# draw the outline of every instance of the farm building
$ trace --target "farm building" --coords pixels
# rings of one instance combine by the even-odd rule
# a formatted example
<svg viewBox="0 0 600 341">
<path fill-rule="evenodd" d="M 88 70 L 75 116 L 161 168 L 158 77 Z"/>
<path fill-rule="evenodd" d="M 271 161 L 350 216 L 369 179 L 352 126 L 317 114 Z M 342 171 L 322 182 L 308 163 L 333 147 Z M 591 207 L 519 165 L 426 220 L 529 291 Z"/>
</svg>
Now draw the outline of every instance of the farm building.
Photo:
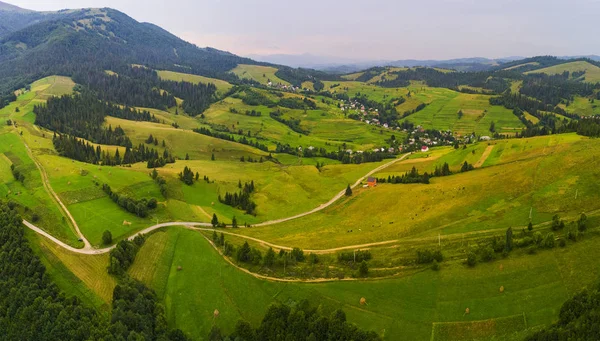
<svg viewBox="0 0 600 341">
<path fill-rule="evenodd" d="M 377 179 L 373 177 L 368 177 L 367 182 L 368 187 L 376 187 L 377 185 Z"/>
<path fill-rule="evenodd" d="M 429 147 L 427 146 L 422 146 L 421 151 L 422 152 L 427 152 L 429 151 Z"/>
</svg>

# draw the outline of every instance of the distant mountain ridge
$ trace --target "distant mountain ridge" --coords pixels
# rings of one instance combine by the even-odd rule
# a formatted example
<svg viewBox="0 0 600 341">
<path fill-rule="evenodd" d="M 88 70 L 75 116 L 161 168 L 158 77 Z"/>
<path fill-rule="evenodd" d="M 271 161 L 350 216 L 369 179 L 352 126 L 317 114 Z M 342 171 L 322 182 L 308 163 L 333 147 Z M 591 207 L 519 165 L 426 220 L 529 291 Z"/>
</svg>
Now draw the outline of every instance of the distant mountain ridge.
<svg viewBox="0 0 600 341">
<path fill-rule="evenodd" d="M 436 67 L 453 69 L 459 71 L 483 71 L 490 70 L 499 65 L 515 61 L 527 59 L 527 57 L 519 56 L 513 56 L 495 59 L 480 57 L 471 57 L 442 60 L 431 59 L 425 60 L 414 59 L 396 60 L 381 60 L 363 61 L 327 56 L 318 56 L 310 54 L 301 54 L 297 55 L 289 54 L 277 54 L 273 55 L 253 55 L 247 56 L 256 60 L 293 67 L 312 68 L 319 70 L 337 74 L 346 74 L 365 70 L 374 67 L 392 66 L 397 67 Z M 584 58 L 590 59 L 596 61 L 600 61 L 600 56 L 594 55 L 580 55 L 576 56 L 561 56 L 557 58 L 562 60 Z"/>
</svg>

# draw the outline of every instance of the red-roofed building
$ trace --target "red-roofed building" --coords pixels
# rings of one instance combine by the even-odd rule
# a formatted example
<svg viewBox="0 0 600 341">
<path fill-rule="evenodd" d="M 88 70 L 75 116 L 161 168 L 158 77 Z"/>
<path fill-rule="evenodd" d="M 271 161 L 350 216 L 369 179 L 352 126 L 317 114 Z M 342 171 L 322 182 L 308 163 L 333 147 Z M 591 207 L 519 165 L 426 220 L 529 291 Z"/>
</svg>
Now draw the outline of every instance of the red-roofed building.
<svg viewBox="0 0 600 341">
<path fill-rule="evenodd" d="M 377 179 L 373 177 L 368 177 L 367 182 L 368 187 L 376 187 L 377 185 Z"/>
</svg>

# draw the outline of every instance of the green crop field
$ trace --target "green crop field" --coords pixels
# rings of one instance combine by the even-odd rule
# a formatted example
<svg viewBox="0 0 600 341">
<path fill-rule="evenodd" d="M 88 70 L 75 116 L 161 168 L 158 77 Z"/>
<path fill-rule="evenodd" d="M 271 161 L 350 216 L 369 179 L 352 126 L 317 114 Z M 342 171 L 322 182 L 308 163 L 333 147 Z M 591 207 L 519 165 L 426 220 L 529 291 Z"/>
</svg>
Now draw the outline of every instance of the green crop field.
<svg viewBox="0 0 600 341">
<path fill-rule="evenodd" d="M 585 61 L 575 61 L 561 64 L 549 67 L 528 72 L 525 74 L 538 73 L 545 73 L 550 75 L 561 74 L 566 71 L 572 72 L 578 72 L 585 71 L 584 77 L 586 82 L 595 83 L 600 81 L 600 67 L 596 66 Z"/>
<path fill-rule="evenodd" d="M 461 135 L 473 132 L 479 135 L 490 135 L 489 127 L 493 121 L 498 132 L 509 135 L 521 130 L 524 126 L 510 110 L 500 106 L 493 106 L 489 104 L 490 96 L 486 95 L 460 93 L 447 89 L 433 88 L 413 89 L 413 97 L 428 105 L 424 109 L 403 119 L 430 129 L 449 130 Z M 463 116 L 459 119 L 458 112 L 463 111 Z"/>
<path fill-rule="evenodd" d="M 265 85 L 270 81 L 274 84 L 279 84 L 289 85 L 289 83 L 277 77 L 275 74 L 278 70 L 276 68 L 267 66 L 249 65 L 241 64 L 237 66 L 237 67 L 230 71 L 236 75 L 241 78 L 253 80 Z"/>
</svg>

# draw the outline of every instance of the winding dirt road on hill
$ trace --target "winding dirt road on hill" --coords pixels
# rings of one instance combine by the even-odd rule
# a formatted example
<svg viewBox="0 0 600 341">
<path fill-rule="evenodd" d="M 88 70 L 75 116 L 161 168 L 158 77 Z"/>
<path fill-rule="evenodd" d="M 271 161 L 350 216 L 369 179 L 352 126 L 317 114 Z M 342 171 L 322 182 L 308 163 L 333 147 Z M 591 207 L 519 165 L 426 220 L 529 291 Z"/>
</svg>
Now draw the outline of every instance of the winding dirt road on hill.
<svg viewBox="0 0 600 341">
<path fill-rule="evenodd" d="M 50 195 L 59 205 L 64 214 L 69 218 L 73 227 L 80 240 L 84 243 L 84 249 L 92 249 L 91 245 L 80 230 L 79 227 L 74 218 L 56 193 L 52 188 L 49 181 L 47 174 L 43 166 L 35 157 L 32 151 L 22 137 L 23 144 L 24 144 L 26 148 L 28 154 L 40 172 L 42 179 L 43 186 Z M 39 231 L 33 230 L 37 232 Z"/>
<path fill-rule="evenodd" d="M 94 248 L 81 232 L 75 220 L 57 195 L 52 189 L 46 173 L 43 167 L 34 157 L 31 151 L 25 142 L 24 143 L 30 156 L 41 173 L 44 186 L 47 190 L 58 203 L 72 222 L 79 237 L 84 243 L 84 248 L 75 248 L 63 242 L 40 228 L 23 219 L 23 224 L 35 232 L 49 239 L 58 245 L 72 252 L 89 255 L 102 254 L 106 253 L 113 249 L 115 246 L 104 248 Z M 151 226 L 140 231 L 129 237 L 128 240 L 133 240 L 136 236 L 149 233 L 160 228 L 172 226 L 182 226 L 196 230 L 213 231 L 211 223 L 187 222 L 167 222 Z M 342 190 L 328 202 L 310 211 L 293 216 L 252 225 L 256 227 L 273 225 L 307 216 L 320 211 L 330 206 L 345 195 L 345 190 Z M 388 244 L 397 242 L 397 240 L 347 246 L 332 249 L 322 250 L 306 250 L 304 251 L 315 253 L 329 253 L 349 249 L 355 249 Z M 407 153 L 402 156 L 376 168 L 357 180 L 351 187 L 354 188 L 360 185 L 362 181 L 368 177 L 408 157 L 412 153 Z M 230 232 L 222 231 L 224 234 L 233 235 L 260 243 L 278 249 L 291 250 L 290 247 L 276 245 L 263 240 L 247 236 L 240 235 Z"/>
</svg>

